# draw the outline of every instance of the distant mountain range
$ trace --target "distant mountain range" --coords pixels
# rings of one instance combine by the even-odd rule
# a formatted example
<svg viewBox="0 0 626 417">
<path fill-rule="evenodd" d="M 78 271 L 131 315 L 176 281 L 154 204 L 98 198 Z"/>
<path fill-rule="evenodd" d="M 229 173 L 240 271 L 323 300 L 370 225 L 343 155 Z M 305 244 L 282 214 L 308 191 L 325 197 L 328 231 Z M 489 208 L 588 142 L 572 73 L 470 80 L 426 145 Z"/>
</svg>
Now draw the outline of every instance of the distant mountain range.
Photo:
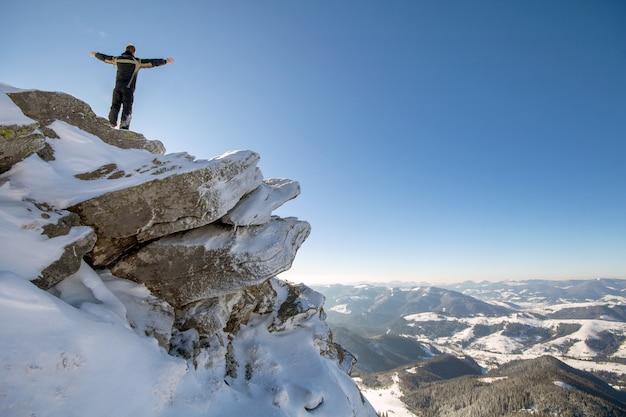
<svg viewBox="0 0 626 417">
<path fill-rule="evenodd" d="M 626 280 L 601 278 L 592 280 L 572 280 L 560 281 L 538 280 L 490 282 L 485 281 L 477 283 L 471 281 L 441 286 L 489 302 L 503 302 L 514 308 L 522 308 L 538 306 L 550 307 L 571 303 L 579 304 L 578 307 L 584 307 L 583 303 L 593 303 L 612 306 L 620 306 L 623 311 L 626 294 Z"/>
<path fill-rule="evenodd" d="M 392 374 L 398 379 L 403 401 L 409 409 L 417 407 L 426 415 L 418 405 L 425 402 L 443 407 L 460 407 L 445 399 L 447 390 L 464 389 L 471 384 L 473 392 L 490 398 L 498 392 L 505 393 L 514 386 L 520 391 L 532 381 L 534 390 L 516 394 L 515 406 L 526 407 L 530 395 L 535 401 L 533 412 L 552 413 L 549 397 L 558 403 L 565 400 L 561 393 L 581 404 L 590 404 L 585 415 L 620 415 L 626 408 L 625 397 L 615 387 L 626 387 L 626 280 L 612 279 L 549 281 L 466 282 L 437 287 L 428 285 L 396 287 L 368 285 L 340 285 L 313 287 L 326 296 L 325 312 L 335 340 L 358 358 L 354 376 L 359 376 L 364 389 L 375 387 Z M 615 410 L 615 414 L 591 414 L 594 407 Z M 425 395 L 424 383 L 440 385 L 427 388 L 440 393 Z M 594 399 L 577 397 L 571 393 L 580 391 Z M 503 408 L 483 415 L 502 415 Z M 480 415 L 468 408 L 466 415 Z M 457 378 L 473 378 L 464 383 Z M 576 387 L 573 391 L 562 387 Z"/>
</svg>

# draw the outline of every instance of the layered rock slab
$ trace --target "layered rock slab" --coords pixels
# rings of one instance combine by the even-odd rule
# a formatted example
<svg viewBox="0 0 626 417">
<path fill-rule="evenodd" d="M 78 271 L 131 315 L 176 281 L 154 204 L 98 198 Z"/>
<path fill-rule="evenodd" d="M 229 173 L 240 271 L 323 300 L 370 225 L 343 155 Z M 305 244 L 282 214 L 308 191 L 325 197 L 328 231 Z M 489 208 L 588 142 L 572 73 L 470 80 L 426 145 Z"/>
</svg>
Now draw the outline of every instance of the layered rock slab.
<svg viewBox="0 0 626 417">
<path fill-rule="evenodd" d="M 88 258 L 95 267 L 104 267 L 109 265 L 137 244 L 182 231 L 204 226 L 217 220 L 235 206 L 242 197 L 255 189 L 261 184 L 262 174 L 256 166 L 259 160 L 259 155 L 251 151 L 237 151 L 210 161 L 202 167 L 195 170 L 172 175 L 123 189 L 107 193 L 72 206 L 68 209 L 79 214 L 83 224 L 91 226 L 97 231 L 98 239 Z"/>
<path fill-rule="evenodd" d="M 15 89 L 0 83 L 0 173 L 4 172 L 10 169 L 13 164 L 17 163 L 43 148 L 45 144 L 45 139 L 39 130 L 36 121 L 25 116 L 3 91 L 17 91 Z"/>
<path fill-rule="evenodd" d="M 245 287 L 258 284 L 290 268 L 297 251 L 310 232 L 310 223 L 292 218 L 275 218 L 263 225 L 240 228 L 215 223 L 197 229 L 160 239 L 149 244 L 115 264 L 111 270 L 114 275 L 145 284 L 151 291 L 159 297 L 178 307 L 194 302 L 234 292 Z"/>
<path fill-rule="evenodd" d="M 21 161 L 34 153 L 39 151 L 45 147 L 45 140 L 42 134 L 38 131 L 36 123 L 29 125 L 0 125 L 0 173 L 7 171 L 16 163 Z"/>
</svg>

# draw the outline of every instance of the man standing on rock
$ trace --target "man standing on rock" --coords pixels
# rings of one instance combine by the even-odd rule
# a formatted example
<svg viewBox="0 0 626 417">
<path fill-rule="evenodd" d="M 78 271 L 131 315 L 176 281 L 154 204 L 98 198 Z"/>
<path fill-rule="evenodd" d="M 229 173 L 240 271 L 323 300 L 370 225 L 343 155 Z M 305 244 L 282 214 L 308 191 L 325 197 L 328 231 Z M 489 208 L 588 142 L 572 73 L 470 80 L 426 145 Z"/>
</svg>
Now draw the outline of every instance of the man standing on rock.
<svg viewBox="0 0 626 417">
<path fill-rule="evenodd" d="M 95 52 L 90 52 L 90 55 L 95 57 L 103 62 L 117 66 L 117 71 L 115 87 L 113 91 L 112 102 L 108 118 L 113 127 L 117 126 L 118 115 L 121 107 L 122 113 L 119 129 L 129 129 L 132 113 L 132 108 L 137 76 L 138 71 L 142 68 L 150 68 L 167 64 L 173 62 L 173 58 L 161 59 L 143 59 L 135 58 L 135 48 L 132 44 L 127 46 L 125 52 L 117 57 L 107 55 Z"/>
</svg>

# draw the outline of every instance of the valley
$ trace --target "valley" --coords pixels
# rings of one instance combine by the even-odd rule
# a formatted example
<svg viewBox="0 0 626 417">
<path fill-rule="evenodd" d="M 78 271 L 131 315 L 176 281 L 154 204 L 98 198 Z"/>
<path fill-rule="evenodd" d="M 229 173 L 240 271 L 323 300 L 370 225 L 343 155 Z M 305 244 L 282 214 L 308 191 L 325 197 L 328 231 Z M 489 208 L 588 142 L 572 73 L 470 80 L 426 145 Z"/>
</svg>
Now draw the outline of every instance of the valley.
<svg viewBox="0 0 626 417">
<path fill-rule="evenodd" d="M 424 389 L 430 391 L 428 404 L 441 404 L 451 387 L 459 384 L 479 396 L 486 384 L 493 391 L 512 384 L 524 388 L 533 377 L 543 381 L 540 391 L 520 393 L 520 404 L 529 401 L 546 403 L 545 395 L 555 399 L 556 403 L 571 401 L 557 395 L 568 393 L 562 388 L 570 386 L 572 381 L 578 381 L 579 391 L 590 397 L 580 400 L 582 404 L 597 401 L 619 413 L 626 404 L 623 390 L 626 384 L 626 280 L 599 279 L 576 281 L 536 281 L 464 283 L 442 286 L 418 284 L 407 286 L 367 285 L 336 285 L 314 288 L 326 296 L 325 309 L 328 323 L 336 341 L 358 358 L 353 375 L 374 406 L 402 400 L 405 408 L 425 411 L 421 414 L 413 414 L 401 407 L 388 408 L 398 415 L 427 415 L 433 410 L 414 398 L 426 395 Z M 608 400 L 597 393 L 604 390 L 611 393 Z"/>
</svg>

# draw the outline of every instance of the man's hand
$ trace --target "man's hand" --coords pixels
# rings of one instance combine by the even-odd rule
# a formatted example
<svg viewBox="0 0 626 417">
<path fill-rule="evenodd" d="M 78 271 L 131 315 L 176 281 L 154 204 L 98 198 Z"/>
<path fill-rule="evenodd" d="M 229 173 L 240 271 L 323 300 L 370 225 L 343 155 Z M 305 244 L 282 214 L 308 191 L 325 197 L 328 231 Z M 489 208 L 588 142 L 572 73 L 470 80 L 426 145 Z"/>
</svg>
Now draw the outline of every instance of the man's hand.
<svg viewBox="0 0 626 417">
<path fill-rule="evenodd" d="M 174 59 L 170 57 L 166 59 L 166 63 L 169 64 L 174 62 Z"/>
<path fill-rule="evenodd" d="M 96 53 L 97 52 L 92 52 L 94 51 L 90 52 L 90 56 L 95 57 Z"/>
</svg>

